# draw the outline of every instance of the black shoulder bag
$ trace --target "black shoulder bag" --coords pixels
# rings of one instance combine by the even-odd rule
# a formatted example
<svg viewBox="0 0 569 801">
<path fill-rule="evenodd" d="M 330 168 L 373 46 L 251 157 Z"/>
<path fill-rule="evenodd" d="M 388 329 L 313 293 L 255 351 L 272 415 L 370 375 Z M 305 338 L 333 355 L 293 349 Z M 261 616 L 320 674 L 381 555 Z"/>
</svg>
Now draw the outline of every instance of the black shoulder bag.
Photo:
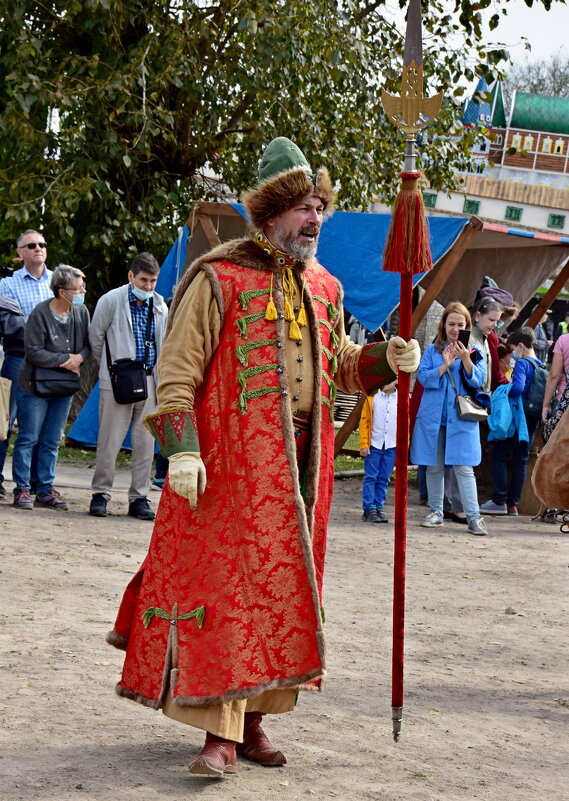
<svg viewBox="0 0 569 801">
<path fill-rule="evenodd" d="M 79 374 L 60 367 L 48 367 L 37 365 L 32 365 L 31 380 L 31 389 L 34 396 L 44 399 L 51 399 L 63 397 L 69 397 L 77 392 L 81 387 Z M 79 353 L 79 345 L 77 341 L 77 326 L 74 326 L 74 332 L 73 353 Z M 68 324 L 71 325 L 71 319 Z"/>
<path fill-rule="evenodd" d="M 153 300 L 150 298 L 145 336 L 145 347 L 144 362 L 129 358 L 123 358 L 112 362 L 106 334 L 105 343 L 107 362 L 114 399 L 119 404 L 131 404 L 147 399 L 148 395 L 147 384 L 147 364 L 149 355 L 151 328 L 153 316 Z"/>
</svg>

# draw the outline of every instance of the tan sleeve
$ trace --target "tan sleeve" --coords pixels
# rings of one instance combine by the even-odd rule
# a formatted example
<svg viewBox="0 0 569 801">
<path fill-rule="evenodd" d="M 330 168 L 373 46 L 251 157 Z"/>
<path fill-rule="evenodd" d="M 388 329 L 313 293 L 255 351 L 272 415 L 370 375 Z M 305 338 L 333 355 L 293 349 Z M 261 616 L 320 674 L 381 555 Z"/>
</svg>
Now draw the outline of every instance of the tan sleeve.
<svg viewBox="0 0 569 801">
<path fill-rule="evenodd" d="M 157 389 L 158 411 L 175 408 L 193 409 L 195 391 L 202 384 L 205 371 L 219 343 L 221 320 L 219 309 L 213 293 L 210 281 L 204 272 L 199 272 L 192 281 L 177 308 L 172 327 L 165 341 L 159 357 L 157 368 L 159 380 Z"/>
<path fill-rule="evenodd" d="M 343 319 L 341 319 L 338 324 L 336 331 L 339 338 L 339 342 L 335 351 L 338 362 L 338 370 L 334 377 L 334 380 L 339 389 L 350 394 L 361 391 L 362 387 L 358 380 L 357 367 L 359 357 L 361 353 L 361 346 L 357 345 L 350 340 L 345 331 Z"/>
</svg>

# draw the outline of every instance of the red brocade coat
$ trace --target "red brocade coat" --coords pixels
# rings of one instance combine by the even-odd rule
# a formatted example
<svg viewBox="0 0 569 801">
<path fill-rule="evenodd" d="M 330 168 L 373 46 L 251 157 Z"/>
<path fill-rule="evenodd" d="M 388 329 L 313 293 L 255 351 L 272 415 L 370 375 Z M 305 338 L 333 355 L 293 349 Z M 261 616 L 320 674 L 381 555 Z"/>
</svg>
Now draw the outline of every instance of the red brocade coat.
<svg viewBox="0 0 569 801">
<path fill-rule="evenodd" d="M 307 326 L 303 331 L 311 337 L 315 398 L 312 410 L 312 442 L 304 479 L 298 472 L 284 345 L 289 325 L 281 316 L 275 321 L 265 319 L 271 275 L 265 255 L 253 244 L 253 254 L 261 253 L 260 266 L 248 267 L 223 259 L 202 259 L 191 267 L 184 286 L 202 269 L 212 282 L 222 321 L 218 343 L 195 396 L 194 410 L 200 450 L 207 472 L 207 487 L 194 510 L 165 484 L 147 557 L 125 593 L 110 642 L 127 650 L 118 692 L 155 708 L 162 706 L 168 687 L 178 703 L 199 706 L 256 695 L 270 689 L 301 685 L 317 687 L 325 669 L 321 598 L 327 526 L 333 488 L 334 450 L 333 408 L 337 337 L 336 330 L 342 315 L 339 283 L 315 261 L 305 270 Z M 280 270 L 273 270 L 274 300 L 279 313 L 284 308 Z"/>
</svg>

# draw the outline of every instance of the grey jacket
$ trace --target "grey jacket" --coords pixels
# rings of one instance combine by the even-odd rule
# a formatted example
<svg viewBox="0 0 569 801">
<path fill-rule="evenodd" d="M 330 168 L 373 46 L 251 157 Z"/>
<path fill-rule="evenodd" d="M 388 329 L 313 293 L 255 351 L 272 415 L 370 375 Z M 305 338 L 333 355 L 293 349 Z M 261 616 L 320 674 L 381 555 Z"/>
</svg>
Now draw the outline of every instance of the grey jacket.
<svg viewBox="0 0 569 801">
<path fill-rule="evenodd" d="M 99 374 L 100 388 L 111 389 L 111 384 L 107 364 L 104 339 L 106 333 L 112 360 L 115 361 L 122 358 L 136 359 L 136 349 L 128 293 L 129 283 L 110 291 L 100 298 L 93 314 L 89 336 L 93 356 L 100 364 Z M 157 356 L 159 356 L 162 346 L 166 326 L 168 310 L 161 295 L 154 291 L 153 302 L 153 309 L 155 328 L 155 340 Z M 157 384 L 156 368 L 153 370 L 154 378 Z"/>
<path fill-rule="evenodd" d="M 67 361 L 70 354 L 82 354 L 84 361 L 88 358 L 90 351 L 88 335 L 89 321 L 89 312 L 85 306 L 71 306 L 68 322 L 64 324 L 57 321 L 49 309 L 50 299 L 39 303 L 31 312 L 25 327 L 24 341 L 25 355 L 18 378 L 18 384 L 21 389 L 32 394 L 32 381 L 33 365 L 54 368 Z"/>
</svg>

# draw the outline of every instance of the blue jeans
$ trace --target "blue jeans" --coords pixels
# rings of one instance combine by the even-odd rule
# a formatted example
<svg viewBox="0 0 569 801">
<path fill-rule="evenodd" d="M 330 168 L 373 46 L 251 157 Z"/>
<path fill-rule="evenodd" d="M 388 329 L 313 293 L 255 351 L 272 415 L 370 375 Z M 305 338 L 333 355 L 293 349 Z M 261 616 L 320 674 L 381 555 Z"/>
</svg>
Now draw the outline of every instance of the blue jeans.
<svg viewBox="0 0 569 801">
<path fill-rule="evenodd" d="M 38 446 L 38 457 L 37 468 L 38 474 L 37 495 L 43 495 L 53 489 L 58 451 L 73 397 L 45 399 L 39 398 L 16 387 L 18 426 L 19 432 L 15 443 L 12 462 L 13 478 L 17 488 L 30 488 L 30 476 L 32 452 L 36 443 Z"/>
<path fill-rule="evenodd" d="M 4 482 L 3 470 L 12 432 L 13 426 L 17 416 L 16 401 L 16 385 L 19 373 L 20 367 L 23 361 L 23 357 L 11 355 L 5 355 L 0 372 L 0 376 L 8 379 L 12 381 L 9 402 L 9 413 L 10 417 L 8 425 L 8 432 L 6 440 L 0 441 L 0 483 Z M 37 486 L 37 447 L 32 454 L 31 481 L 33 486 Z"/>
<path fill-rule="evenodd" d="M 417 468 L 417 475 L 419 494 L 420 499 L 428 499 L 428 493 L 426 479 L 426 466 L 420 464 Z"/>
<path fill-rule="evenodd" d="M 439 431 L 437 453 L 437 464 L 433 466 L 427 466 L 427 481 L 429 505 L 432 511 L 436 512 L 442 516 L 443 512 L 445 464 L 444 457 L 446 438 L 446 427 L 441 427 Z M 457 482 L 460 498 L 468 521 L 481 517 L 478 501 L 476 482 L 472 466 L 466 465 L 452 465 Z"/>
<path fill-rule="evenodd" d="M 519 442 L 517 435 L 501 440 L 494 441 L 491 459 L 491 474 L 493 486 L 492 501 L 497 504 L 513 506 L 518 504 L 521 496 L 526 476 L 530 445 L 539 424 L 539 417 L 526 416 L 526 421 L 528 429 L 529 442 Z M 510 479 L 508 484 L 508 465 L 511 461 L 511 470 Z"/>
<path fill-rule="evenodd" d="M 364 460 L 364 476 L 362 492 L 363 511 L 374 509 L 383 509 L 385 502 L 389 480 L 395 464 L 396 448 L 380 449 L 370 446 L 370 453 Z"/>
</svg>

